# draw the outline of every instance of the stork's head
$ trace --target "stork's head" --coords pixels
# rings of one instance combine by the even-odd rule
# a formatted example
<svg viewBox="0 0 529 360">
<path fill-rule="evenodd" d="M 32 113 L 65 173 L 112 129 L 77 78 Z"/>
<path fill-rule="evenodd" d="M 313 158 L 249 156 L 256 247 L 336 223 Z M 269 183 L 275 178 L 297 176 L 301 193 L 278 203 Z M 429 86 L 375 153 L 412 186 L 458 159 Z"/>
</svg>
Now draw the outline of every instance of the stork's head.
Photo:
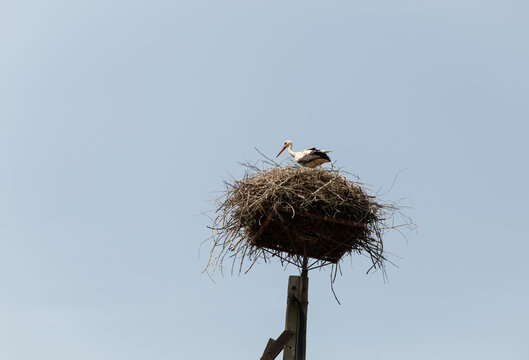
<svg viewBox="0 0 529 360">
<path fill-rule="evenodd" d="M 284 144 L 282 148 L 279 153 L 278 153 L 276 157 L 277 157 L 288 147 L 292 147 L 292 141 L 288 140 L 287 139 L 284 143 Z"/>
</svg>

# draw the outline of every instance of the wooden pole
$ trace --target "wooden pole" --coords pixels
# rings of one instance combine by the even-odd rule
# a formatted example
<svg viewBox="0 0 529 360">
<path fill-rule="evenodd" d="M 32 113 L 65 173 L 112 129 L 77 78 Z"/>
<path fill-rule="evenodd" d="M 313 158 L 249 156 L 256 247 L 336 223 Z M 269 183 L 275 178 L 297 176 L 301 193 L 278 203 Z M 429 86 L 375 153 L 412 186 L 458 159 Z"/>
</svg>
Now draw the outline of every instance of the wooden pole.
<svg viewBox="0 0 529 360">
<path fill-rule="evenodd" d="M 302 266 L 301 281 L 301 320 L 302 326 L 300 330 L 300 340 L 301 346 L 298 347 L 298 352 L 299 352 L 297 360 L 305 360 L 306 348 L 306 338 L 308 301 L 308 264 L 307 245 L 307 241 L 305 241 L 304 248 L 304 254 Z"/>
<path fill-rule="evenodd" d="M 294 331 L 294 335 L 286 345 L 283 351 L 283 360 L 305 360 L 306 350 L 306 329 L 307 319 L 308 297 L 308 265 L 307 248 L 305 245 L 301 276 L 289 276 L 288 293 L 285 329 Z"/>
<path fill-rule="evenodd" d="M 294 335 L 287 343 L 283 351 L 283 360 L 297 360 L 296 353 L 297 355 L 297 351 L 299 336 L 300 314 L 301 285 L 300 276 L 289 276 L 286 314 L 285 323 L 285 329 L 293 331 Z"/>
</svg>

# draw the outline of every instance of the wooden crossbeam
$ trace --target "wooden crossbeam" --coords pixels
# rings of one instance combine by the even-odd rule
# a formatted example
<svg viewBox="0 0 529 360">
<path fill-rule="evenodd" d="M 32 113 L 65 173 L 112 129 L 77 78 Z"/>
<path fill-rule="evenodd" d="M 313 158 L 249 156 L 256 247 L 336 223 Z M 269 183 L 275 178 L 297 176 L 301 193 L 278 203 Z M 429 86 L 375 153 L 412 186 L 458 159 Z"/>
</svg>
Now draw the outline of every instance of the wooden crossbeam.
<svg viewBox="0 0 529 360">
<path fill-rule="evenodd" d="M 294 336 L 294 332 L 290 330 L 285 330 L 276 340 L 270 339 L 260 360 L 274 360 L 279 354 L 283 349 L 288 341 Z"/>
</svg>

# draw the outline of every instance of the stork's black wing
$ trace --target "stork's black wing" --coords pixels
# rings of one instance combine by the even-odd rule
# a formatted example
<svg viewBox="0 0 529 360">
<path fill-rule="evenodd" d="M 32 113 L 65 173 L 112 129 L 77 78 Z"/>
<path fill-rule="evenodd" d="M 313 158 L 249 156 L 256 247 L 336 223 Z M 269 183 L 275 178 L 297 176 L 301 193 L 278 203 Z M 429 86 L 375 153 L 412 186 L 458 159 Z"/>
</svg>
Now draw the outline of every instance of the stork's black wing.
<svg viewBox="0 0 529 360">
<path fill-rule="evenodd" d="M 317 159 L 324 159 L 330 161 L 332 161 L 331 160 L 328 155 L 324 152 L 314 149 L 308 149 L 310 150 L 314 150 L 308 154 L 302 157 L 298 160 L 298 163 L 303 164 L 301 165 L 307 164 Z"/>
</svg>

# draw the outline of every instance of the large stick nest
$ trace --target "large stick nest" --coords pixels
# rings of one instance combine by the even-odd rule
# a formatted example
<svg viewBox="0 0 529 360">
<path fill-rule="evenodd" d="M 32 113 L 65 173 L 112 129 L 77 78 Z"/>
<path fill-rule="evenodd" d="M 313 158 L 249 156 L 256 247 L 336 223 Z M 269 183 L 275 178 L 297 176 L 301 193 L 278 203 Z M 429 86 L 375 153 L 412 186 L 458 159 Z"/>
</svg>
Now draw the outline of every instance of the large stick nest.
<svg viewBox="0 0 529 360">
<path fill-rule="evenodd" d="M 226 184 L 226 190 L 217 201 L 217 214 L 213 226 L 213 245 L 211 251 L 209 265 L 214 268 L 221 267 L 226 257 L 230 258 L 232 272 L 237 262 L 239 273 L 243 268 L 243 263 L 249 260 L 248 271 L 259 258 L 266 261 L 271 257 L 278 257 L 281 261 L 299 266 L 304 254 L 313 259 L 311 268 L 337 263 L 345 255 L 354 253 L 368 255 L 372 264 L 371 268 L 383 268 L 386 259 L 382 239 L 385 230 L 393 228 L 393 216 L 399 209 L 394 203 L 386 204 L 378 202 L 375 196 L 368 195 L 362 184 L 347 179 L 340 170 L 317 168 L 312 169 L 295 166 L 277 166 L 264 170 L 247 165 L 247 170 L 243 178 Z"/>
</svg>

